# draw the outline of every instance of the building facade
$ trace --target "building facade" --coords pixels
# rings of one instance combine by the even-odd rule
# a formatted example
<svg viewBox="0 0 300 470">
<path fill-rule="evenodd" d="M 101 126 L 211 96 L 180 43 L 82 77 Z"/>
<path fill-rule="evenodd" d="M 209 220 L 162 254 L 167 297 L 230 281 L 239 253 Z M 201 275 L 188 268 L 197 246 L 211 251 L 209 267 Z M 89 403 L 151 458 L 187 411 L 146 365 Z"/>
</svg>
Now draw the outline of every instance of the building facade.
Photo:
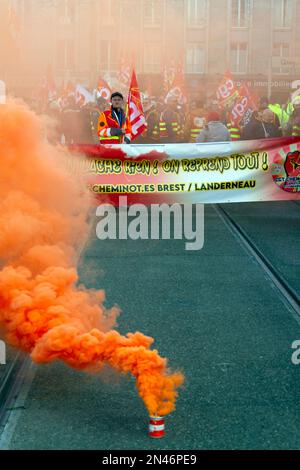
<svg viewBox="0 0 300 470">
<path fill-rule="evenodd" d="M 165 65 L 172 61 L 183 65 L 189 88 L 200 93 L 209 93 L 221 79 L 225 70 L 231 70 L 237 81 L 245 80 L 254 88 L 264 93 L 274 91 L 280 93 L 289 92 L 291 82 L 300 78 L 300 0 L 12 0 L 19 24 L 16 40 L 18 47 L 18 67 L 12 67 L 7 78 L 15 87 L 29 86 L 42 78 L 50 65 L 56 80 L 72 80 L 92 87 L 99 75 L 118 73 L 122 59 L 133 62 L 142 81 L 156 77 L 158 84 Z"/>
</svg>

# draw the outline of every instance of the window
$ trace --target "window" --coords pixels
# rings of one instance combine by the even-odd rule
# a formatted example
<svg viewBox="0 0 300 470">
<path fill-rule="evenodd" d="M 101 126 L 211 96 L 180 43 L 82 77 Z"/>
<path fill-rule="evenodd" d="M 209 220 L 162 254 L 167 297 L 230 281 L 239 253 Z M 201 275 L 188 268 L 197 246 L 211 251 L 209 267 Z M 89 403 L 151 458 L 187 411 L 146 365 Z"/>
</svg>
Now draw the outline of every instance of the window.
<svg viewBox="0 0 300 470">
<path fill-rule="evenodd" d="M 233 73 L 238 73 L 242 74 L 247 72 L 248 52 L 248 47 L 246 43 L 233 43 L 231 44 L 230 53 L 231 69 Z"/>
<path fill-rule="evenodd" d="M 73 70 L 74 68 L 74 45 L 72 40 L 68 39 L 62 39 L 58 41 L 57 46 L 57 67 L 63 70 L 69 69 L 67 70 Z"/>
<path fill-rule="evenodd" d="M 113 26 L 116 24 L 118 16 L 120 15 L 119 4 L 115 5 L 113 5 L 113 0 L 102 0 L 100 4 L 100 20 L 103 26 Z"/>
<path fill-rule="evenodd" d="M 204 52 L 204 48 L 202 45 L 196 44 L 192 44 L 192 43 L 187 45 L 186 56 L 186 72 L 189 73 L 204 73 L 205 69 L 205 64 L 204 59 L 205 55 Z"/>
<path fill-rule="evenodd" d="M 249 22 L 250 2 L 249 0 L 232 0 L 231 3 L 231 14 L 232 26 L 235 27 L 247 27 Z"/>
<path fill-rule="evenodd" d="M 60 19 L 66 20 L 73 21 L 75 14 L 75 7 L 74 0 L 59 0 L 58 5 L 58 15 Z"/>
<path fill-rule="evenodd" d="M 116 71 L 118 70 L 119 60 L 118 54 L 117 41 L 113 40 L 109 41 L 110 40 L 103 40 L 100 44 L 100 66 L 102 70 L 110 72 L 111 71 Z"/>
<path fill-rule="evenodd" d="M 187 16 L 187 21 L 189 26 L 204 26 L 205 22 L 205 14 L 206 0 L 186 0 Z"/>
<path fill-rule="evenodd" d="M 153 42 L 151 43 L 145 43 L 144 50 L 144 71 L 150 73 L 159 73 L 161 70 L 161 44 L 158 42 Z"/>
<path fill-rule="evenodd" d="M 145 0 L 144 3 L 144 24 L 147 26 L 154 26 L 159 25 L 161 24 L 162 14 L 161 15 L 162 7 L 162 2 L 159 0 Z"/>
<path fill-rule="evenodd" d="M 292 0 L 274 0 L 273 2 L 274 14 L 274 24 L 275 28 L 290 28 L 292 24 Z"/>
<path fill-rule="evenodd" d="M 289 44 L 287 43 L 275 43 L 273 46 L 273 57 L 277 57 L 281 59 L 288 58 L 289 58 L 290 52 Z M 276 74 L 289 74 L 290 70 L 289 66 L 280 66 L 276 67 L 276 62 L 272 59 L 273 63 L 272 71 Z"/>
</svg>

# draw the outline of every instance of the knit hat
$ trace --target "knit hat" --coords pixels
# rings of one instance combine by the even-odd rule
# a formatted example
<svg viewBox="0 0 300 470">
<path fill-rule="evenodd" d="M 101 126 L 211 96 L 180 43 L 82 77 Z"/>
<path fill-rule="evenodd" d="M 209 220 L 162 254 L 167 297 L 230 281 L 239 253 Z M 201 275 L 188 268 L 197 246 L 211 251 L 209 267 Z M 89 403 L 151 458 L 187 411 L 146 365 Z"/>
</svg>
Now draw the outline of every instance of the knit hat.
<svg viewBox="0 0 300 470">
<path fill-rule="evenodd" d="M 212 111 L 208 113 L 206 117 L 207 122 L 215 121 L 219 121 L 220 120 L 220 116 L 217 112 L 213 111 Z"/>
<path fill-rule="evenodd" d="M 119 92 L 115 92 L 111 94 L 111 99 L 115 97 L 121 97 L 119 98 L 123 99 L 123 95 Z"/>
</svg>

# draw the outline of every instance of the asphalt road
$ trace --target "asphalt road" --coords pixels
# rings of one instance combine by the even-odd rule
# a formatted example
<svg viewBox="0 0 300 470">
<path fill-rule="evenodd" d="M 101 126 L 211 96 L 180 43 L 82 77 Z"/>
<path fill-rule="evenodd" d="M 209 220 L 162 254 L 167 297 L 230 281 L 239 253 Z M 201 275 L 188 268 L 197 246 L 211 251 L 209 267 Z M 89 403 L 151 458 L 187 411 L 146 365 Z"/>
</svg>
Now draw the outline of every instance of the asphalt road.
<svg viewBox="0 0 300 470">
<path fill-rule="evenodd" d="M 89 287 L 106 289 L 107 305 L 119 304 L 122 309 L 118 328 L 122 333 L 139 330 L 155 338 L 155 347 L 169 359 L 171 367 L 183 369 L 187 380 L 180 392 L 176 411 L 166 419 L 166 438 L 152 441 L 147 435 L 148 415 L 137 393 L 132 378 L 115 374 L 108 370 L 101 376 L 88 375 L 74 371 L 59 363 L 37 367 L 22 409 L 10 416 L 15 422 L 7 434 L 5 446 L 11 449 L 283 449 L 300 449 L 300 366 L 291 364 L 292 342 L 300 337 L 300 323 L 261 268 L 229 230 L 211 205 L 205 207 L 205 244 L 201 251 L 185 251 L 183 240 L 115 240 L 99 241 L 92 229 L 90 242 L 80 261 L 80 278 Z M 298 291 L 300 275 L 300 205 L 289 203 L 235 204 L 225 206 L 251 235 Z"/>
</svg>

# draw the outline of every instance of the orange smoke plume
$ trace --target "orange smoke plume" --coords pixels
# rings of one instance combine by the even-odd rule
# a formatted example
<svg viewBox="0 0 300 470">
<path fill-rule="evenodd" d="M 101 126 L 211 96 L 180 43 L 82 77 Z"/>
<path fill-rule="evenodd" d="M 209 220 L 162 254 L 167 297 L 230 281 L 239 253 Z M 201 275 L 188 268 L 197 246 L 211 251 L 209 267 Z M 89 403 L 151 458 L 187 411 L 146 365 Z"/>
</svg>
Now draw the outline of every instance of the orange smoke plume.
<svg viewBox="0 0 300 470">
<path fill-rule="evenodd" d="M 44 363 L 58 359 L 75 368 L 89 370 L 99 370 L 106 363 L 122 372 L 131 373 L 136 379 L 138 391 L 151 415 L 165 415 L 174 409 L 178 388 L 183 382 L 182 373 L 170 373 L 167 368 L 167 360 L 160 357 L 156 350 L 150 350 L 153 339 L 138 332 L 122 336 L 113 328 L 119 311 L 117 307 L 106 309 L 103 304 L 105 297 L 104 291 L 87 290 L 82 286 L 77 286 L 76 258 L 88 235 L 87 215 L 89 208 L 89 198 L 82 190 L 82 183 L 69 174 L 62 163 L 68 151 L 48 144 L 43 135 L 44 122 L 23 105 L 12 102 L 0 108 L 0 257 L 2 268 L 0 272 L 0 326 L 4 328 L 7 342 L 28 352 L 35 362 Z"/>
</svg>

